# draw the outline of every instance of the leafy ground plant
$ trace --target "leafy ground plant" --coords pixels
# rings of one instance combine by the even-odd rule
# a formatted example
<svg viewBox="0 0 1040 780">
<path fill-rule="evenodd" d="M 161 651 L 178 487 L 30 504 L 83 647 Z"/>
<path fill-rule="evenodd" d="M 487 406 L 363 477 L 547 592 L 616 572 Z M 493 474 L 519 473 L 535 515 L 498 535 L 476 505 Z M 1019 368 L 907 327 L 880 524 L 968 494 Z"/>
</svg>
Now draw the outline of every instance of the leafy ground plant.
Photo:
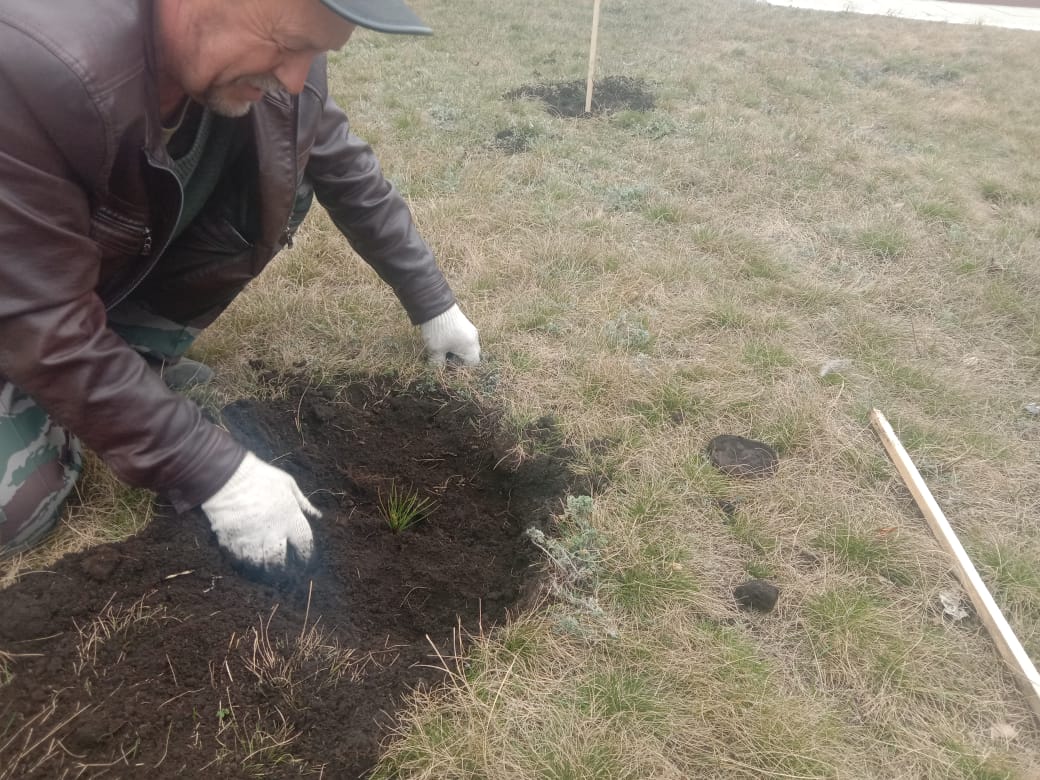
<svg viewBox="0 0 1040 780">
<path fill-rule="evenodd" d="M 386 494 L 381 496 L 379 506 L 384 519 L 392 532 L 397 535 L 414 526 L 428 516 L 436 506 L 435 500 L 427 496 L 422 496 L 417 489 L 399 489 L 395 481 Z"/>
</svg>

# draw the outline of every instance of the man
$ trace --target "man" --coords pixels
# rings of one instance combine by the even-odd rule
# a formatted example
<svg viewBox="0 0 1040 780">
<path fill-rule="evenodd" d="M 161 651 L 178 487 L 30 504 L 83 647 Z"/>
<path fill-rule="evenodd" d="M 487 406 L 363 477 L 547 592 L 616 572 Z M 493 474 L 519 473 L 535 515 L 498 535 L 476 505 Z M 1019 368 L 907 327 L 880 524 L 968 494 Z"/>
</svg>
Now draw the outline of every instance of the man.
<svg viewBox="0 0 1040 780">
<path fill-rule="evenodd" d="M 399 194 L 386 181 L 370 148 L 350 133 L 346 117 L 327 94 L 325 52 L 343 47 L 357 25 L 389 33 L 430 33 L 401 0 L 7 0 L 0 8 L 0 550 L 25 549 L 51 530 L 81 468 L 81 442 L 99 454 L 122 480 L 166 496 L 180 512 L 201 505 L 221 545 L 238 561 L 270 571 L 311 556 L 313 541 L 306 515 L 318 515 L 288 474 L 259 460 L 167 386 L 157 367 L 204 376 L 209 369 L 180 358 L 194 339 L 290 239 L 316 197 L 353 247 L 394 290 L 437 363 L 450 353 L 471 364 L 479 360 L 478 332 L 461 311 Z"/>
</svg>

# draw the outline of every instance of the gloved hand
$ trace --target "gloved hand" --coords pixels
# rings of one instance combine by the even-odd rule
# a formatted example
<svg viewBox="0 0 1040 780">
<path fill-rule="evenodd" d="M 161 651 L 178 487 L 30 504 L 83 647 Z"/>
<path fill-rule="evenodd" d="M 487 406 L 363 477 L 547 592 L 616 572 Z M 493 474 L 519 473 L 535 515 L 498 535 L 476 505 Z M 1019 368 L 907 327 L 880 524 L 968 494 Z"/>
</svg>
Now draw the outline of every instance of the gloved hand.
<svg viewBox="0 0 1040 780">
<path fill-rule="evenodd" d="M 419 326 L 426 346 L 430 363 L 436 365 L 444 365 L 448 352 L 460 358 L 465 365 L 476 365 L 480 358 L 480 347 L 477 329 L 455 304 L 445 312 Z"/>
<path fill-rule="evenodd" d="M 304 564 L 309 563 L 313 550 L 313 535 L 305 515 L 320 517 L 320 512 L 312 506 L 289 474 L 260 460 L 251 451 L 245 458 L 223 487 L 201 505 L 221 546 L 240 562 L 269 574 L 284 570 L 289 562 L 288 547 L 292 546 L 299 561 Z"/>
</svg>

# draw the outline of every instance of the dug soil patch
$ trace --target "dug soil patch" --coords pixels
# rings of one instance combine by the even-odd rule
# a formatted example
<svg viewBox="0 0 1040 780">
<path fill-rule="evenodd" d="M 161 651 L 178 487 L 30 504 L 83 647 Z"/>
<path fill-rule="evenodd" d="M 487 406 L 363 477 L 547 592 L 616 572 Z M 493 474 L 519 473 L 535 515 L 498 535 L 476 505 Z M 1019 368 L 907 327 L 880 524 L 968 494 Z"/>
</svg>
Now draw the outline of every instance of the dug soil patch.
<svg viewBox="0 0 1040 780">
<path fill-rule="evenodd" d="M 361 778 L 375 763 L 404 697 L 417 686 L 437 684 L 466 639 L 500 622 L 533 590 L 535 550 L 523 533 L 528 526 L 545 526 L 566 489 L 567 471 L 555 458 L 529 458 L 511 470 L 499 465 L 508 446 L 496 446 L 484 410 L 443 390 L 420 390 L 370 382 L 323 390 L 300 384 L 280 402 L 236 402 L 224 411 L 225 424 L 260 456 L 290 472 L 325 515 L 315 523 L 316 566 L 296 582 L 258 583 L 238 575 L 218 549 L 203 515 L 163 512 L 136 538 L 65 557 L 50 571 L 32 572 L 0 595 L 0 778 L 195 776 Z M 434 507 L 418 525 L 395 536 L 381 515 L 380 506 L 392 487 L 428 498 Z"/>
<path fill-rule="evenodd" d="M 655 98 L 643 79 L 624 76 L 610 76 L 594 83 L 591 112 L 585 112 L 587 82 L 582 80 L 524 85 L 505 94 L 506 99 L 534 98 L 543 102 L 548 113 L 566 117 L 583 117 L 613 113 L 626 110 L 637 111 L 648 111 L 654 108 Z"/>
</svg>

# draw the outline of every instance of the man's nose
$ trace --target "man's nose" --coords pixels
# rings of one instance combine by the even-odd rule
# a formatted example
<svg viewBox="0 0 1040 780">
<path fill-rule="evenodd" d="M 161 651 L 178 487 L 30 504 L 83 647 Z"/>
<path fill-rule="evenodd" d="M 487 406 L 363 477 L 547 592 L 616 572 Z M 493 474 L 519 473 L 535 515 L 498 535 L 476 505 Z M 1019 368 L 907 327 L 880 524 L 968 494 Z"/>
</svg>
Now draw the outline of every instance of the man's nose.
<svg viewBox="0 0 1040 780">
<path fill-rule="evenodd" d="M 305 52 L 289 53 L 279 66 L 272 72 L 290 94 L 299 94 L 303 90 L 305 82 L 314 58 L 313 54 Z"/>
</svg>

